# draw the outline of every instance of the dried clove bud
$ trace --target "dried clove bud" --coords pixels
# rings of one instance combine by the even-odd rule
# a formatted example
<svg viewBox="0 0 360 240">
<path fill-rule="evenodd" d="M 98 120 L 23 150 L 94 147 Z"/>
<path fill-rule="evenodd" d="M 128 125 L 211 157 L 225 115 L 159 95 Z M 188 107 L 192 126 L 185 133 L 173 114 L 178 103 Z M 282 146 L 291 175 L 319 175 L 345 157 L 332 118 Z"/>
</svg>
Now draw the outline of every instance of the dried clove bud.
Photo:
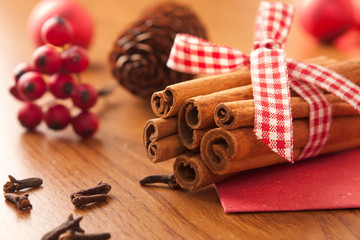
<svg viewBox="0 0 360 240">
<path fill-rule="evenodd" d="M 176 189 L 180 188 L 180 186 L 177 182 L 174 176 L 175 175 L 150 175 L 140 180 L 140 184 L 143 186 L 154 183 L 164 183 L 168 184 L 169 188 L 172 189 Z"/>
<path fill-rule="evenodd" d="M 89 204 L 106 201 L 106 200 L 109 195 L 107 194 L 101 194 L 89 195 L 85 195 L 75 194 L 75 196 L 72 200 L 72 203 L 75 207 L 82 208 Z"/>
<path fill-rule="evenodd" d="M 72 201 L 78 195 L 84 195 L 82 196 L 88 195 L 103 194 L 107 194 L 111 189 L 111 185 L 106 183 L 100 182 L 97 186 L 92 188 L 80 190 L 71 194 L 70 197 Z"/>
<path fill-rule="evenodd" d="M 74 219 L 72 214 L 70 214 L 67 221 L 62 224 L 49 232 L 42 237 L 41 240 L 58 240 L 60 236 L 61 235 L 67 231 L 69 230 L 75 232 L 79 232 L 83 233 L 84 231 L 85 230 L 81 229 L 79 224 L 83 217 L 81 217 Z"/>
<path fill-rule="evenodd" d="M 43 180 L 39 178 L 28 178 L 20 180 L 15 179 L 13 176 L 9 175 L 8 176 L 10 180 L 11 181 L 6 182 L 3 187 L 4 192 L 7 193 L 19 191 L 22 189 L 29 188 L 37 188 L 41 186 L 43 182 Z"/>
<path fill-rule="evenodd" d="M 59 240 L 103 240 L 110 239 L 111 236 L 110 233 L 91 234 L 78 233 L 70 230 L 69 230 L 64 233 L 60 235 Z"/>
<path fill-rule="evenodd" d="M 29 194 L 18 194 L 20 195 L 13 193 L 5 193 L 4 195 L 6 200 L 7 200 L 16 204 L 17 208 L 20 210 L 28 209 L 32 208 L 32 204 L 31 206 L 30 201 L 28 198 Z"/>
</svg>

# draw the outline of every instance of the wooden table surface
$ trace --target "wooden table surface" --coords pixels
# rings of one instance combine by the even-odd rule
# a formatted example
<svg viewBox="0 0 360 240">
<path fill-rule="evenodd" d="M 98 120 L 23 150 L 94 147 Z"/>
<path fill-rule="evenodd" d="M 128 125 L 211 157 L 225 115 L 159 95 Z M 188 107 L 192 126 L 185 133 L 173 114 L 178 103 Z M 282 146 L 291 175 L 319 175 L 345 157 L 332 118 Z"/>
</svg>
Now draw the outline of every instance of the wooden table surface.
<svg viewBox="0 0 360 240">
<path fill-rule="evenodd" d="M 93 139 L 82 140 L 74 134 L 71 128 L 58 132 L 51 131 L 42 123 L 35 132 L 27 132 L 19 124 L 16 118 L 20 103 L 8 94 L 8 86 L 12 80 L 12 69 L 18 63 L 30 60 L 34 46 L 28 35 L 26 25 L 31 10 L 36 4 L 37 0 L 2 0 L 0 6 L 0 72 L 1 76 L 0 93 L 0 181 L 6 183 L 8 173 L 19 178 L 40 176 L 44 181 L 43 187 L 29 192 L 33 209 L 29 211 L 18 211 L 13 204 L 0 200 L 0 239 L 39 239 L 47 232 L 66 220 L 67 216 L 71 213 L 75 216 L 84 216 L 80 226 L 88 232 L 110 232 L 113 239 L 360 239 L 360 209 L 343 210 L 225 214 L 215 190 L 211 186 L 197 192 L 173 191 L 165 187 L 141 187 L 138 179 L 151 174 L 171 173 L 171 163 L 153 164 L 147 159 L 142 143 L 142 129 L 146 121 L 154 116 L 149 107 L 149 103 L 134 96 L 119 87 L 105 102 L 100 113 L 100 129 Z M 130 1 L 108 0 L 80 0 L 93 16 L 96 27 L 96 33 L 90 49 L 91 67 L 81 75 L 84 81 L 100 86 L 112 81 L 107 60 L 107 56 L 118 33 L 139 16 L 142 10 L 156 1 L 134 0 Z M 207 26 L 210 38 L 213 42 L 232 46 L 247 52 L 251 51 L 255 12 L 259 1 L 227 0 L 223 1 L 207 0 L 182 0 L 195 10 Z M 304 32 L 295 19 L 287 44 L 287 53 L 290 58 L 301 59 L 324 55 L 337 59 L 346 59 L 359 55 L 358 49 L 350 49 L 340 46 L 320 45 Z M 107 203 L 99 204 L 79 210 L 72 205 L 69 199 L 69 194 L 76 190 L 96 185 L 100 180 L 112 184 L 111 197 Z"/>
</svg>

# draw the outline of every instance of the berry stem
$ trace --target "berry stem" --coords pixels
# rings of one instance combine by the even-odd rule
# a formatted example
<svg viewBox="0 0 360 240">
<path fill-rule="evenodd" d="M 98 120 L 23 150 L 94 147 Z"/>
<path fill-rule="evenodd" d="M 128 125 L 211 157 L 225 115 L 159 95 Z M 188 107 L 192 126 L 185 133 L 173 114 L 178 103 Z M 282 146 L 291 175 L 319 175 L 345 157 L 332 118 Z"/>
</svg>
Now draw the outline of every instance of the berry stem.
<svg viewBox="0 0 360 240">
<path fill-rule="evenodd" d="M 115 82 L 111 82 L 109 83 L 105 86 L 102 88 L 98 90 L 98 96 L 106 96 L 112 93 L 117 86 L 117 83 Z"/>
<path fill-rule="evenodd" d="M 81 75 L 78 73 L 77 72 L 76 77 L 77 83 L 80 84 L 82 83 L 81 79 Z"/>
<path fill-rule="evenodd" d="M 43 102 L 42 103 L 42 107 L 45 107 L 46 108 L 50 106 L 55 104 L 56 102 L 56 100 L 54 99 L 49 99 Z"/>
</svg>

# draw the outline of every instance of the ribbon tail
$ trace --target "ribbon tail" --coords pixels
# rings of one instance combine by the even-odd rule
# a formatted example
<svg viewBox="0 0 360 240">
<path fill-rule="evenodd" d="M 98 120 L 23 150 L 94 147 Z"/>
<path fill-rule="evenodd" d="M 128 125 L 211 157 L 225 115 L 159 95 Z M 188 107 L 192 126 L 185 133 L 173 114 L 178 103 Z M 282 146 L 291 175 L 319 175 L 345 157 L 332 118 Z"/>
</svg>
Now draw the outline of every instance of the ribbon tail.
<svg viewBox="0 0 360 240">
<path fill-rule="evenodd" d="M 309 135 L 308 140 L 305 146 L 296 160 L 306 159 L 309 158 L 314 157 L 319 154 L 319 153 L 328 140 L 330 134 L 330 130 L 332 119 L 332 109 L 331 105 L 326 98 L 322 91 L 316 87 L 312 84 L 307 83 L 299 79 L 294 78 L 290 76 L 289 77 L 291 80 L 290 85 L 292 89 L 296 92 L 308 103 L 309 107 Z"/>
<path fill-rule="evenodd" d="M 290 97 L 290 93 L 285 53 L 283 49 L 276 49 L 258 48 L 250 53 L 251 71 L 255 109 L 255 117 L 254 130 L 257 137 L 262 141 L 273 151 L 277 153 L 291 162 L 293 162 L 293 130 Z"/>
<path fill-rule="evenodd" d="M 337 73 L 331 70 L 318 65 L 312 64 L 307 64 L 291 59 L 287 59 L 288 70 L 290 75 L 295 78 L 300 79 L 306 82 L 326 90 L 331 93 L 337 96 L 350 105 L 360 113 L 360 87 L 354 83 Z"/>
</svg>

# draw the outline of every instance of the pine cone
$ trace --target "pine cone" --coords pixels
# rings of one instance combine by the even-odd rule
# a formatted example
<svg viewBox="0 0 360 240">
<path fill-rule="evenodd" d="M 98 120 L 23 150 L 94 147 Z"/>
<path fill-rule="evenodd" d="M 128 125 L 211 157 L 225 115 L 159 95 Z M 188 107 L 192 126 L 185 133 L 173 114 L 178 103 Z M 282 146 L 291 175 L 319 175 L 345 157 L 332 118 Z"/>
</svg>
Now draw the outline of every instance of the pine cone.
<svg viewBox="0 0 360 240">
<path fill-rule="evenodd" d="M 156 91 L 163 90 L 166 86 L 193 78 L 193 75 L 177 72 L 167 68 L 166 64 L 176 33 L 185 33 L 197 36 L 202 38 L 206 38 L 206 33 L 204 27 L 196 15 L 186 6 L 171 2 L 167 2 L 158 5 L 144 12 L 137 21 L 132 24 L 129 28 L 119 35 L 109 56 L 109 60 L 113 76 L 118 80 L 120 84 L 131 92 L 141 97 L 148 98 Z"/>
</svg>

